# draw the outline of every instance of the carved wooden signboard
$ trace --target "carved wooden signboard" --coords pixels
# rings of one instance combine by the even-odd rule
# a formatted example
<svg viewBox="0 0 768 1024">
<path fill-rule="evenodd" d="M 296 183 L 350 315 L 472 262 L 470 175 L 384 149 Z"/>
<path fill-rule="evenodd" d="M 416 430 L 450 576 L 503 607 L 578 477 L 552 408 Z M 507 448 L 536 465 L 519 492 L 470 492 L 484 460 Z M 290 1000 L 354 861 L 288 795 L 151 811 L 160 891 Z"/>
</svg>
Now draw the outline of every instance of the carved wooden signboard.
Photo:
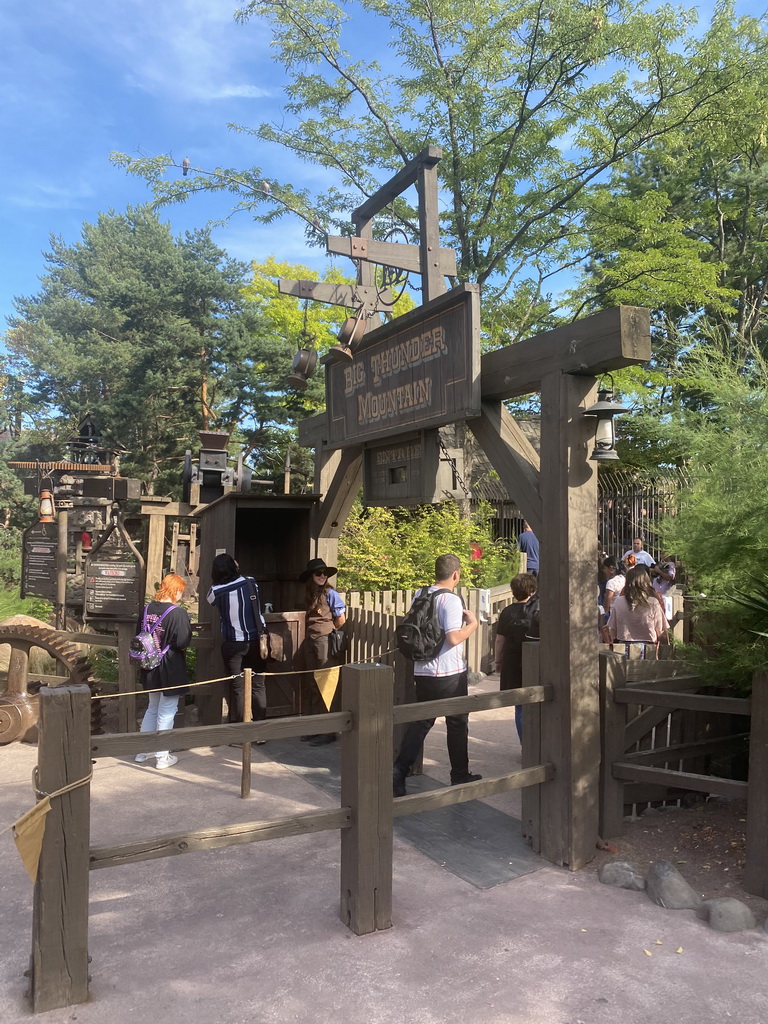
<svg viewBox="0 0 768 1024">
<path fill-rule="evenodd" d="M 329 448 L 339 448 L 380 438 L 393 436 L 478 416 L 480 411 L 479 290 L 475 285 L 462 285 L 365 336 L 356 348 L 351 362 L 328 364 L 326 371 Z"/>
<path fill-rule="evenodd" d="M 53 602 L 56 597 L 57 571 L 58 527 L 56 523 L 34 523 L 23 533 L 21 597 L 39 596 Z"/>
</svg>

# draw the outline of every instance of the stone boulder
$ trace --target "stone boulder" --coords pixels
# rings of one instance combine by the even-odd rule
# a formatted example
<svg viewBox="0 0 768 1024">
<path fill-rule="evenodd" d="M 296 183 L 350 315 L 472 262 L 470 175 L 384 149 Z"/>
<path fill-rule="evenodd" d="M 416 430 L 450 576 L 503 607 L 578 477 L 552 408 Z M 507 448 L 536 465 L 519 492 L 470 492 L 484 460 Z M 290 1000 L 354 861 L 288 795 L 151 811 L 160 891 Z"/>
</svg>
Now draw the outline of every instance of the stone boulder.
<svg viewBox="0 0 768 1024">
<path fill-rule="evenodd" d="M 709 922 L 710 927 L 721 932 L 733 932 L 754 929 L 756 925 L 756 919 L 748 906 L 735 898 L 727 897 L 705 900 L 696 911 L 697 916 Z"/>
<path fill-rule="evenodd" d="M 646 882 L 644 876 L 637 866 L 629 862 L 617 860 L 607 862 L 600 867 L 598 874 L 599 880 L 604 884 L 634 891 L 643 891 L 646 887 Z"/>
<path fill-rule="evenodd" d="M 692 909 L 696 910 L 702 905 L 702 899 L 670 862 L 662 860 L 651 862 L 646 878 L 646 892 L 649 898 L 658 905 L 670 909 Z"/>
</svg>

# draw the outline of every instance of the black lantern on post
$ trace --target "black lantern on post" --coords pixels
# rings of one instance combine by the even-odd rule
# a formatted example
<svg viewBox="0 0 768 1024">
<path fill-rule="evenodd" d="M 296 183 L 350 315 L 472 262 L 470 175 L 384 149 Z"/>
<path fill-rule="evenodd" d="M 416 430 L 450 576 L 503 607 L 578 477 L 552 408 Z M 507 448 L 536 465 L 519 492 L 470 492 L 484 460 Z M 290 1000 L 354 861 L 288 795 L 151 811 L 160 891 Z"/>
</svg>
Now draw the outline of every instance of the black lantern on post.
<svg viewBox="0 0 768 1024">
<path fill-rule="evenodd" d="M 598 385 L 598 401 L 584 411 L 583 416 L 596 416 L 595 447 L 589 459 L 596 461 L 618 460 L 619 457 L 615 449 L 616 441 L 614 419 L 617 414 L 628 413 L 628 409 L 620 405 L 613 400 L 613 381 L 610 377 L 610 387 L 604 383 Z"/>
</svg>

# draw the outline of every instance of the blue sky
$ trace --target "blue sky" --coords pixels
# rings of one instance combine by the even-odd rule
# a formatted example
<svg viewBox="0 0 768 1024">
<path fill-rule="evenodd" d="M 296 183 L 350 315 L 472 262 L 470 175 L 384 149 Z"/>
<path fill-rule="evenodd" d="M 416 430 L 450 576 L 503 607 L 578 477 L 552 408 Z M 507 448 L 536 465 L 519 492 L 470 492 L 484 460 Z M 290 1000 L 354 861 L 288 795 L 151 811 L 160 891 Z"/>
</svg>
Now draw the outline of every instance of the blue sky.
<svg viewBox="0 0 768 1024">
<path fill-rule="evenodd" d="M 280 119 L 283 100 L 281 70 L 270 58 L 268 29 L 254 20 L 242 27 L 233 21 L 236 0 L 48 0 L 46 4 L 7 2 L 0 6 L 0 307 L 0 332 L 13 308 L 13 296 L 37 293 L 50 233 L 62 236 L 68 244 L 79 240 L 82 222 L 95 220 L 99 212 L 150 201 L 147 185 L 108 163 L 111 150 L 148 155 L 170 152 L 179 162 L 186 155 L 197 168 L 261 166 L 266 175 L 321 191 L 328 172 L 305 165 L 283 150 L 228 130 L 228 122 L 255 126 L 264 121 Z M 326 262 L 318 251 L 307 247 L 301 222 L 288 217 L 267 228 L 241 214 L 215 232 L 216 241 L 234 257 L 242 260 L 276 258 L 316 265 Z M 160 212 L 177 234 L 229 214 L 228 195 L 200 196 Z M 740 14 L 761 14 L 763 3 L 745 0 L 737 5 Z M 386 57 L 385 41 L 379 37 L 378 58 Z M 355 35 L 365 36 L 360 24 Z"/>
<path fill-rule="evenodd" d="M 0 329 L 13 309 L 13 296 L 37 293 L 51 232 L 71 244 L 79 240 L 82 222 L 95 220 L 99 212 L 151 200 L 147 184 L 108 163 L 111 150 L 148 155 L 171 152 L 179 162 L 188 155 L 194 166 L 275 167 L 275 176 L 320 189 L 324 172 L 299 163 L 288 168 L 284 151 L 227 129 L 228 122 L 254 125 L 280 117 L 283 99 L 281 70 L 270 60 L 268 30 L 254 21 L 243 27 L 234 23 L 235 0 L 48 0 L 44 5 L 14 2 L 0 5 L 0 130 L 3 141 L 0 159 Z M 262 259 L 270 254 L 296 262 L 325 262 L 318 252 L 307 248 L 301 223 L 288 217 L 268 229 L 240 215 L 214 232 L 217 242 L 238 260 Z M 229 214 L 229 196 L 200 196 L 184 205 L 167 208 L 159 215 L 178 233 Z"/>
</svg>

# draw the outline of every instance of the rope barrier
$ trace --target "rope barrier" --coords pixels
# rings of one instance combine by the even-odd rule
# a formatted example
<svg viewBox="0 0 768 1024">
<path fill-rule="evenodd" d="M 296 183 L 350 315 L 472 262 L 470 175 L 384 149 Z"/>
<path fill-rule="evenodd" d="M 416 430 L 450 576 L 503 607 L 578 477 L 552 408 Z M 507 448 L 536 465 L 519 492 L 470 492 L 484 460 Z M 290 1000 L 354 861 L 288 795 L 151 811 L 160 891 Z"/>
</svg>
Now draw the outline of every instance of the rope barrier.
<svg viewBox="0 0 768 1024">
<path fill-rule="evenodd" d="M 239 677 L 240 674 L 171 686 L 153 689 L 143 689 L 134 691 L 92 695 L 91 700 L 106 700 L 158 692 L 164 693 L 171 690 L 189 689 L 195 687 L 228 681 Z M 253 669 L 253 674 L 265 678 L 281 676 L 304 675 L 312 673 L 330 671 L 334 668 L 344 667 L 342 665 L 324 669 L 311 669 L 287 670 L 276 672 L 258 672 Z M 394 653 L 397 648 L 393 648 L 380 652 L 377 656 L 364 660 L 355 662 L 355 664 L 374 664 Z"/>
</svg>

